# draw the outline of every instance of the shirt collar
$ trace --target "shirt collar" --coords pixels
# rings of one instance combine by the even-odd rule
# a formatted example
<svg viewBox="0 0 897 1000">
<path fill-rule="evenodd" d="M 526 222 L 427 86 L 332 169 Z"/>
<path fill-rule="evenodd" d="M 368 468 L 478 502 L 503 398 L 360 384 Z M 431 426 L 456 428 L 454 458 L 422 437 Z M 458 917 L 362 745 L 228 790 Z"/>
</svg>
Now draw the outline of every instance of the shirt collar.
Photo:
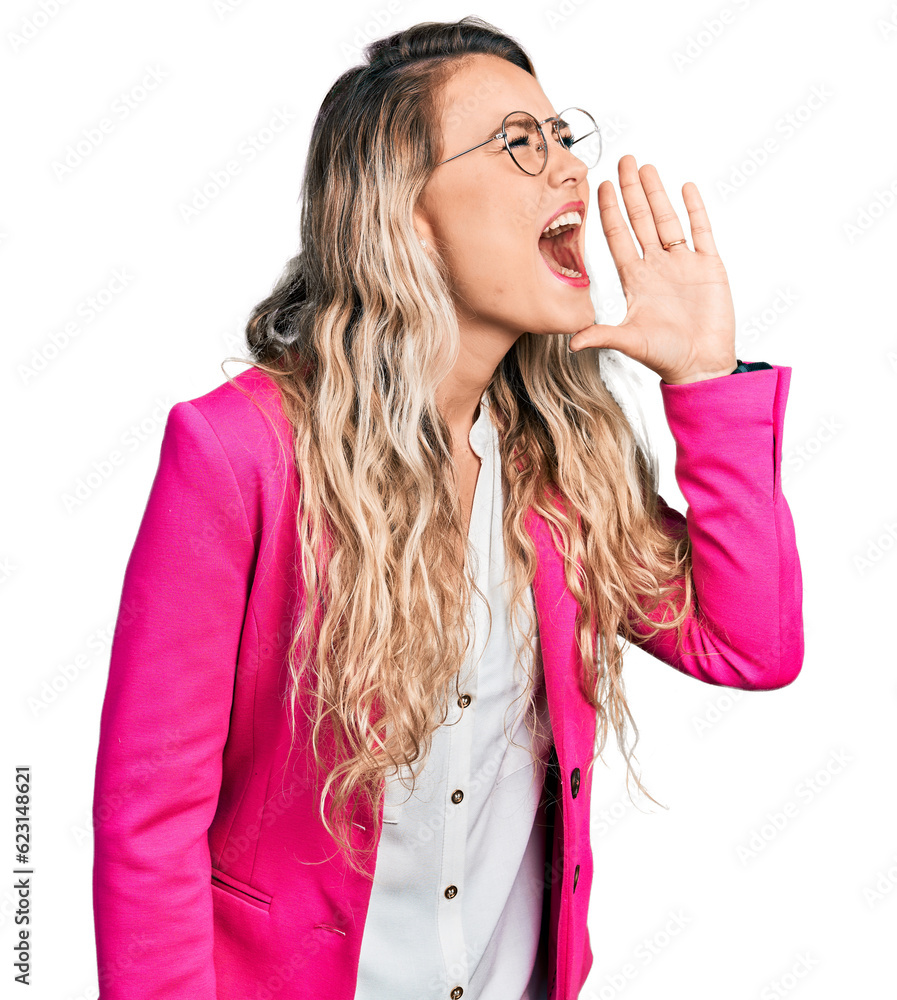
<svg viewBox="0 0 897 1000">
<path fill-rule="evenodd" d="M 494 440 L 496 429 L 491 419 L 489 411 L 489 403 L 485 395 L 480 399 L 479 414 L 470 431 L 469 440 L 472 449 L 481 460 L 485 455 L 487 446 Z"/>
</svg>

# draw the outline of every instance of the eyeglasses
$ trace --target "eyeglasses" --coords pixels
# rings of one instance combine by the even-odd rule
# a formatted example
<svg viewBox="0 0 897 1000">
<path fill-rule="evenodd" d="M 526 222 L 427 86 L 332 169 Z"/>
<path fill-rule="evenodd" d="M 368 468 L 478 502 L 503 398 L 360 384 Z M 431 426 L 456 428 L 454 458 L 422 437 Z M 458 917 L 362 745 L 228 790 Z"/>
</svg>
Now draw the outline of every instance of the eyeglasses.
<svg viewBox="0 0 897 1000">
<path fill-rule="evenodd" d="M 501 138 L 515 164 L 527 174 L 538 175 L 545 169 L 548 157 L 548 144 L 541 126 L 548 122 L 552 122 L 552 130 L 557 142 L 584 162 L 588 169 L 592 169 L 600 159 L 602 151 L 602 141 L 599 127 L 592 116 L 581 108 L 566 108 L 558 116 L 551 116 L 540 122 L 528 113 L 520 111 L 511 112 L 502 120 L 501 131 L 482 142 L 435 165 L 440 165 Z"/>
</svg>

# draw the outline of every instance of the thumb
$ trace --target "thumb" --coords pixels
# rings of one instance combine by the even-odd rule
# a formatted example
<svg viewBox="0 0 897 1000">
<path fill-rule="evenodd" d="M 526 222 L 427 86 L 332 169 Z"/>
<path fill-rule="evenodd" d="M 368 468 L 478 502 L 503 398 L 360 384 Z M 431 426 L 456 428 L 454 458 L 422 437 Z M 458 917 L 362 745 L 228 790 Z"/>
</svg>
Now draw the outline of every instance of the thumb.
<svg viewBox="0 0 897 1000">
<path fill-rule="evenodd" d="M 575 333 L 568 343 L 568 349 L 573 352 L 589 347 L 600 348 L 612 348 L 628 354 L 634 339 L 630 331 L 621 325 L 591 324 Z"/>
</svg>

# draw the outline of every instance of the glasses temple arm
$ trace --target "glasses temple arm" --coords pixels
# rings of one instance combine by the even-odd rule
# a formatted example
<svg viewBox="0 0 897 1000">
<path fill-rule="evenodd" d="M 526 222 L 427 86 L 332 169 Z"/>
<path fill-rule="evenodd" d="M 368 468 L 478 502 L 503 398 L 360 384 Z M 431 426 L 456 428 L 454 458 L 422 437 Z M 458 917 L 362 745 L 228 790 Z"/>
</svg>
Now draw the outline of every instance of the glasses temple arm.
<svg viewBox="0 0 897 1000">
<path fill-rule="evenodd" d="M 493 136 L 481 143 L 462 152 L 437 163 L 437 166 L 466 153 L 472 151 L 497 139 L 504 138 L 505 133 L 501 132 Z"/>
</svg>

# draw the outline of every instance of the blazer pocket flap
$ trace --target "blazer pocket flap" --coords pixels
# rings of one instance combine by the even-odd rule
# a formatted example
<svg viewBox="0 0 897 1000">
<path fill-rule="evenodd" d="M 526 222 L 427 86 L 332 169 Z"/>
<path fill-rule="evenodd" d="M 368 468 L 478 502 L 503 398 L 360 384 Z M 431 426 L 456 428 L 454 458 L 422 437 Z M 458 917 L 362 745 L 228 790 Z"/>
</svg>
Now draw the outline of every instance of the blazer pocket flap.
<svg viewBox="0 0 897 1000">
<path fill-rule="evenodd" d="M 254 886 L 239 880 L 212 865 L 211 874 L 212 885 L 229 893 L 263 910 L 268 910 L 272 901 L 272 896 Z"/>
</svg>

